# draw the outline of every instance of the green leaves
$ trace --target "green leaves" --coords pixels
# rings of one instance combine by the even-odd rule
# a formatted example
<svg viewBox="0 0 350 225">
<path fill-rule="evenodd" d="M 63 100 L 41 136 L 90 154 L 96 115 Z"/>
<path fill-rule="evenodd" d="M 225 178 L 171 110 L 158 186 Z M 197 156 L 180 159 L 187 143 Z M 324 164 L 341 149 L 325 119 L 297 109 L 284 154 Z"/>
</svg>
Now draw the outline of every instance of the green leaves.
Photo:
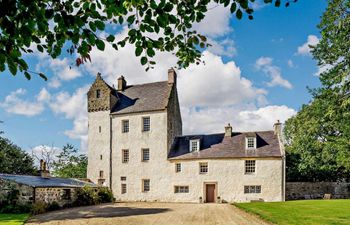
<svg viewBox="0 0 350 225">
<path fill-rule="evenodd" d="M 98 39 L 96 41 L 96 46 L 99 50 L 103 51 L 105 48 L 105 44 L 102 40 Z"/>
<path fill-rule="evenodd" d="M 141 61 L 140 59 L 141 65 L 145 65 L 148 61 L 147 57 L 141 57 Z"/>
</svg>

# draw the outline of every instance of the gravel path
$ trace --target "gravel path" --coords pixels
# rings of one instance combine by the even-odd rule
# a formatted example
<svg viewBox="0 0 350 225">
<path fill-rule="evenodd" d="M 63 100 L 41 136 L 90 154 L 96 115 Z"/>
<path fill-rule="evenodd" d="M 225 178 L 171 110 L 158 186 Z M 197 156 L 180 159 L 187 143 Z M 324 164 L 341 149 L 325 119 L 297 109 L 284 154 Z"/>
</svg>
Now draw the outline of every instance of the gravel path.
<svg viewBox="0 0 350 225">
<path fill-rule="evenodd" d="M 65 225 L 92 225 L 96 224 L 111 225 L 149 225 L 153 224 L 158 225 L 224 225 L 245 224 L 249 225 L 262 224 L 267 224 L 256 217 L 244 212 L 229 204 L 196 204 L 174 203 L 141 203 L 125 203 L 107 204 L 95 206 L 82 207 L 62 210 L 36 216 L 30 219 L 26 224 Z"/>
</svg>

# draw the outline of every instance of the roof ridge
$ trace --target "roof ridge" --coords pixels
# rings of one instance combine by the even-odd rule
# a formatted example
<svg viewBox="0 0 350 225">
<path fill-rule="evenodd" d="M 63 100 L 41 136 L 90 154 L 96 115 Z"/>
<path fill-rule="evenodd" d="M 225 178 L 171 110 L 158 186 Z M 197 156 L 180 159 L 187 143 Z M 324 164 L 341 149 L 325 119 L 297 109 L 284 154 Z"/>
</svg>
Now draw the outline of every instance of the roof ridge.
<svg viewBox="0 0 350 225">
<path fill-rule="evenodd" d="M 127 87 L 141 86 L 146 85 L 160 83 L 167 83 L 167 81 L 156 81 L 158 82 L 153 82 L 145 83 L 135 84 L 127 85 Z"/>
</svg>

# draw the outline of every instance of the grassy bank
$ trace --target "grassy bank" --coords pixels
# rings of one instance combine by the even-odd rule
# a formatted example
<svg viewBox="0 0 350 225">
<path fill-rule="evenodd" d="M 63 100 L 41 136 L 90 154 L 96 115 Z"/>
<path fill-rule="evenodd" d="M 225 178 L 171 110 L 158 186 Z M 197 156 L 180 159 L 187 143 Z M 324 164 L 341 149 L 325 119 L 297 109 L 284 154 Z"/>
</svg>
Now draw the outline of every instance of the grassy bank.
<svg viewBox="0 0 350 225">
<path fill-rule="evenodd" d="M 27 219 L 29 216 L 29 214 L 0 214 L 0 225 L 20 225 L 24 223 Z"/>
</svg>

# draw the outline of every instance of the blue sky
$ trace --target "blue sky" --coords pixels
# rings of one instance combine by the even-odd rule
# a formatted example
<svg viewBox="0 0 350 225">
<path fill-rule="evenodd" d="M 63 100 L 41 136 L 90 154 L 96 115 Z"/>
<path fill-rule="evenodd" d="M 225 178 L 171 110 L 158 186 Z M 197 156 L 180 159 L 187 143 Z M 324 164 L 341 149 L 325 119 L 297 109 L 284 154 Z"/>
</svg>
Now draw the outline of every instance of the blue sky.
<svg viewBox="0 0 350 225">
<path fill-rule="evenodd" d="M 317 25 L 326 6 L 326 0 L 317 1 L 305 0 L 291 5 L 287 8 L 283 7 L 277 8 L 256 3 L 253 22 L 245 18 L 239 21 L 228 13 L 228 9 L 217 7 L 209 11 L 207 18 L 200 24 L 194 25 L 197 30 L 207 35 L 213 46 L 203 53 L 206 65 L 192 66 L 186 70 L 178 71 L 179 79 L 178 87 L 184 127 L 184 133 L 199 133 L 222 132 L 225 124 L 231 122 L 235 130 L 262 130 L 271 129 L 273 122 L 278 119 L 283 121 L 293 115 L 301 106 L 311 99 L 306 87 L 316 87 L 320 84 L 316 75 L 319 68 L 308 52 L 307 43 L 315 44 L 320 36 Z M 176 60 L 169 52 L 156 55 L 157 68 L 146 73 L 133 56 L 133 47 L 129 46 L 117 53 L 107 47 L 105 52 L 93 50 L 92 63 L 69 69 L 69 65 L 74 63 L 74 57 L 63 55 L 55 61 L 42 54 L 26 55 L 31 69 L 46 72 L 49 78 L 48 83 L 37 77 L 28 82 L 21 73 L 14 77 L 7 71 L 1 74 L 0 109 L 0 120 L 4 121 L 0 128 L 5 131 L 5 136 L 26 150 L 42 145 L 62 147 L 65 143 L 71 143 L 86 151 L 87 114 L 86 109 L 86 92 L 97 72 L 101 72 L 107 82 L 115 84 L 118 76 L 124 75 L 129 84 L 151 82 L 166 79 L 168 68 L 175 65 Z M 128 30 L 121 27 L 113 31 L 118 39 Z"/>
</svg>

